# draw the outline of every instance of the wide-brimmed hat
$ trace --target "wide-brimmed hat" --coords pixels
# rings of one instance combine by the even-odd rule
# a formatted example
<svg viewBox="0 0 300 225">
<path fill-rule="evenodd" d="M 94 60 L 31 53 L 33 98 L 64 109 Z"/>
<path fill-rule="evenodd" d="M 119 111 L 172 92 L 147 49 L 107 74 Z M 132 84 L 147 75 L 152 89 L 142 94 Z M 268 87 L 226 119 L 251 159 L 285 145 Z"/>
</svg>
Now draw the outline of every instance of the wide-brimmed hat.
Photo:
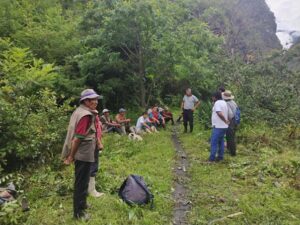
<svg viewBox="0 0 300 225">
<path fill-rule="evenodd" d="M 231 91 L 227 90 L 224 90 L 226 91 L 222 93 L 222 98 L 225 100 L 233 100 L 234 98 L 234 96 L 233 96 Z"/>
<path fill-rule="evenodd" d="M 80 102 L 86 99 L 93 99 L 101 97 L 92 89 L 84 89 L 86 90 L 82 91 L 80 99 Z"/>
<path fill-rule="evenodd" d="M 111 111 L 107 109 L 103 109 L 102 113 L 105 114 L 103 113 L 109 112 Z"/>
<path fill-rule="evenodd" d="M 119 111 L 119 113 L 126 112 L 126 109 L 122 108 L 120 108 Z"/>
</svg>

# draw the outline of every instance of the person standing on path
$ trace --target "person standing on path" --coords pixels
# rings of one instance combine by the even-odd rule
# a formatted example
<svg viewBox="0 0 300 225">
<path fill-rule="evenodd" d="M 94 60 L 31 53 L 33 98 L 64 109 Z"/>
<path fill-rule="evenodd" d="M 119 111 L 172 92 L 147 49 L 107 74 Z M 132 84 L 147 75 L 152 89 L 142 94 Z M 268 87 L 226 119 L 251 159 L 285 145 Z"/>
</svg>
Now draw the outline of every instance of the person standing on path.
<svg viewBox="0 0 300 225">
<path fill-rule="evenodd" d="M 222 95 L 219 91 L 215 93 L 214 93 L 212 97 L 214 104 L 212 111 L 212 115 L 211 119 L 212 125 L 211 146 L 211 150 L 209 160 L 209 162 L 214 162 L 215 160 L 220 161 L 224 159 L 224 137 L 226 133 L 228 126 L 229 122 L 228 117 L 228 108 L 226 102 L 222 99 Z M 216 159 L 216 155 L 217 153 L 217 157 Z"/>
<path fill-rule="evenodd" d="M 230 120 L 229 126 L 226 132 L 227 146 L 228 149 L 231 156 L 235 156 L 236 154 L 236 143 L 235 134 L 237 126 L 236 122 L 235 121 L 235 117 L 238 106 L 234 100 L 234 96 L 232 95 L 231 91 L 227 90 L 223 92 L 222 95 L 223 101 L 224 99 L 227 104 L 228 108 L 228 114 L 229 122 Z"/>
<path fill-rule="evenodd" d="M 70 120 L 67 134 L 62 153 L 62 158 L 65 164 L 70 165 L 73 161 L 75 165 L 75 176 L 73 200 L 73 208 L 74 218 L 87 220 L 89 217 L 85 211 L 87 208 L 87 197 L 92 167 L 95 162 L 95 152 L 103 148 L 100 137 L 99 131 L 99 127 L 102 124 L 98 124 L 99 118 L 97 120 L 98 113 L 97 109 L 99 95 L 92 89 L 86 89 L 81 94 L 80 105 L 73 113 Z"/>
<path fill-rule="evenodd" d="M 200 102 L 196 96 L 192 95 L 192 91 L 189 87 L 187 90 L 186 88 L 186 93 L 183 98 L 182 105 L 181 103 L 181 108 L 183 111 L 184 133 L 185 132 L 186 134 L 188 123 L 189 123 L 190 128 L 190 132 L 193 132 L 193 114 L 194 112 L 200 104 Z"/>
</svg>

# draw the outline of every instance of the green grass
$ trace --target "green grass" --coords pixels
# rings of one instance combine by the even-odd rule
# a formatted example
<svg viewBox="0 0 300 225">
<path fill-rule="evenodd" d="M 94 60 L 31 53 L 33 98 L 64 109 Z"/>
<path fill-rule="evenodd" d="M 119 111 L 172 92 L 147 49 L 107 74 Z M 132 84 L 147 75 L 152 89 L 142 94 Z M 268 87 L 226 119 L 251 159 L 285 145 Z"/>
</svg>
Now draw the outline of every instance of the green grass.
<svg viewBox="0 0 300 225">
<path fill-rule="evenodd" d="M 300 155 L 299 148 L 295 148 L 293 140 L 284 140 L 284 134 L 279 134 L 262 126 L 254 127 L 256 126 L 249 127 L 245 126 L 238 132 L 239 140 L 243 143 L 238 145 L 238 155 L 235 157 L 231 157 L 226 153 L 224 162 L 213 164 L 206 164 L 209 154 L 209 144 L 208 142 L 211 130 L 205 131 L 197 127 L 193 134 L 181 134 L 180 138 L 189 157 L 190 165 L 188 172 L 190 176 L 190 197 L 193 202 L 192 209 L 188 216 L 190 224 L 228 224 L 300 224 L 300 194 L 299 190 L 300 166 Z M 227 216 L 239 212 L 243 213 L 233 218 L 224 218 Z"/>
<path fill-rule="evenodd" d="M 172 216 L 173 204 L 171 191 L 173 180 L 172 167 L 174 163 L 174 152 L 170 137 L 170 131 L 163 131 L 158 134 L 145 135 L 143 142 L 134 142 L 127 139 L 127 137 L 121 137 L 117 135 L 106 135 L 104 141 L 105 149 L 100 158 L 100 165 L 101 169 L 96 180 L 98 189 L 105 193 L 105 197 L 98 199 L 88 197 L 88 201 L 93 206 L 88 211 L 91 216 L 91 221 L 87 224 L 117 224 L 146 224 L 169 224 Z M 72 217 L 73 166 L 58 168 L 52 168 L 48 166 L 36 172 L 29 178 L 28 197 L 31 203 L 31 209 L 28 216 L 26 224 L 35 225 L 80 224 L 80 222 L 75 223 Z M 137 207 L 131 207 L 121 201 L 117 194 L 117 190 L 125 179 L 129 174 L 137 174 L 144 177 L 155 197 L 155 206 L 152 211 L 149 206 Z"/>
<path fill-rule="evenodd" d="M 266 125 L 250 126 L 243 124 L 238 133 L 239 144 L 237 157 L 231 157 L 226 153 L 224 163 L 210 164 L 205 163 L 209 155 L 209 145 L 208 141 L 211 131 L 202 129 L 196 121 L 195 131 L 191 134 L 180 133 L 180 138 L 188 157 L 190 166 L 187 171 L 189 178 L 187 186 L 190 200 L 192 201 L 192 207 L 188 215 L 189 225 L 212 224 L 261 224 L 265 225 L 272 224 L 300 224 L 300 163 L 299 136 L 292 140 L 288 138 L 289 130 L 281 128 L 277 130 L 269 129 Z M 134 142 L 118 135 L 106 135 L 104 139 L 105 149 L 100 158 L 100 169 L 97 179 L 97 189 L 105 193 L 105 196 L 99 199 L 89 198 L 88 202 L 93 206 L 88 211 L 92 217 L 88 224 L 102 225 L 127 225 L 171 225 L 174 203 L 172 195 L 174 175 L 172 171 L 175 161 L 175 151 L 171 139 L 171 125 L 166 131 L 162 131 L 158 134 L 146 135 L 143 142 Z M 30 204 L 31 210 L 25 213 L 10 214 L 9 221 L 26 221 L 20 224 L 34 225 L 87 224 L 74 221 L 72 217 L 73 166 L 63 166 L 58 158 L 51 163 L 27 172 L 24 190 Z M 155 196 L 155 206 L 152 211 L 149 206 L 137 207 L 131 207 L 121 201 L 116 193 L 124 179 L 130 174 L 138 174 L 144 177 Z M 241 213 L 231 218 L 226 217 L 236 213 Z"/>
</svg>

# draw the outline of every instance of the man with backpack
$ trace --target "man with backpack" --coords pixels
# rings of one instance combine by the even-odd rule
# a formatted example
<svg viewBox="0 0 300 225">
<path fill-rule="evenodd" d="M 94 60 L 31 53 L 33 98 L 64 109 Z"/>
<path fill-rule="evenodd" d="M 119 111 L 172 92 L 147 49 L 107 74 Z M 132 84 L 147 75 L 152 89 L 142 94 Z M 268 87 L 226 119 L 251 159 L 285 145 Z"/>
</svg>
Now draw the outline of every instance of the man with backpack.
<svg viewBox="0 0 300 225">
<path fill-rule="evenodd" d="M 235 134 L 237 126 L 239 122 L 239 110 L 238 106 L 234 100 L 234 96 L 232 95 L 231 91 L 227 90 L 223 92 L 222 95 L 223 100 L 227 103 L 228 109 L 228 116 L 229 122 L 230 120 L 229 126 L 226 132 L 227 146 L 228 149 L 231 156 L 235 156 L 236 154 L 236 145 Z"/>
</svg>

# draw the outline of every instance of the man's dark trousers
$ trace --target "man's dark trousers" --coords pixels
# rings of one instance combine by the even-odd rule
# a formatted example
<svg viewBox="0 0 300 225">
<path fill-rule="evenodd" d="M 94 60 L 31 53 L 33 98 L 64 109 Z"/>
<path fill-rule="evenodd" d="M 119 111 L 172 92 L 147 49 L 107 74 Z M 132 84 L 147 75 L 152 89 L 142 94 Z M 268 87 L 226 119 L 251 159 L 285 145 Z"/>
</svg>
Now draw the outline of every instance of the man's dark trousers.
<svg viewBox="0 0 300 225">
<path fill-rule="evenodd" d="M 184 125 L 185 132 L 187 132 L 187 128 L 188 122 L 190 127 L 190 132 L 194 131 L 193 130 L 193 111 L 190 109 L 186 110 L 188 109 L 184 109 L 183 115 Z"/>
<path fill-rule="evenodd" d="M 230 123 L 229 127 L 226 132 L 227 146 L 228 149 L 230 154 L 233 156 L 237 155 L 236 154 L 236 143 L 235 132 L 236 130 L 235 125 L 231 124 Z"/>
<path fill-rule="evenodd" d="M 78 218 L 84 215 L 84 210 L 86 209 L 87 205 L 88 186 L 90 177 L 90 172 L 91 162 L 88 162 L 77 160 L 75 162 L 75 173 L 74 194 L 73 198 L 74 210 L 74 218 Z"/>
<path fill-rule="evenodd" d="M 90 170 L 90 177 L 95 177 L 99 169 L 99 150 L 97 149 L 96 148 L 94 154 L 95 158 L 95 162 L 91 163 Z"/>
</svg>

